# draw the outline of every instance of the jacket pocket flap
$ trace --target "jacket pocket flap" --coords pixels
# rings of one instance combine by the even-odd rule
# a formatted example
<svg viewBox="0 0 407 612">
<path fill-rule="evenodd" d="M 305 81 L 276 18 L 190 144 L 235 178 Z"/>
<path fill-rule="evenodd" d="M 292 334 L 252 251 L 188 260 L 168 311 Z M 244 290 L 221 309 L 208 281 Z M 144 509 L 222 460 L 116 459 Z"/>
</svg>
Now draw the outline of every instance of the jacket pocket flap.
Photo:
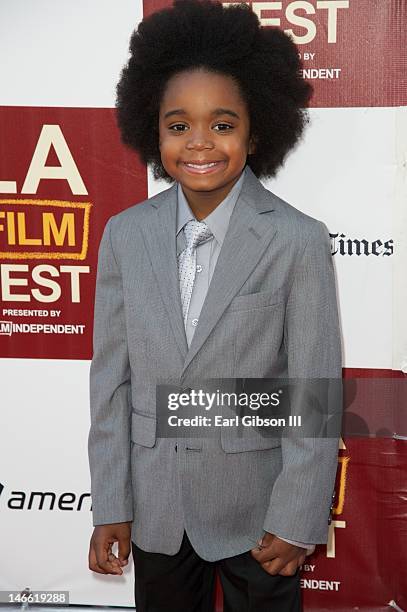
<svg viewBox="0 0 407 612">
<path fill-rule="evenodd" d="M 284 303 L 284 295 L 281 289 L 276 290 L 257 292 L 249 294 L 244 294 L 235 296 L 230 303 L 228 310 L 230 312 L 245 310 L 250 310 L 269 306 L 273 306 Z"/>
<path fill-rule="evenodd" d="M 155 417 L 137 412 L 133 408 L 131 424 L 131 437 L 132 441 L 140 445 L 151 448 L 155 445 L 156 437 L 156 421 Z"/>
</svg>

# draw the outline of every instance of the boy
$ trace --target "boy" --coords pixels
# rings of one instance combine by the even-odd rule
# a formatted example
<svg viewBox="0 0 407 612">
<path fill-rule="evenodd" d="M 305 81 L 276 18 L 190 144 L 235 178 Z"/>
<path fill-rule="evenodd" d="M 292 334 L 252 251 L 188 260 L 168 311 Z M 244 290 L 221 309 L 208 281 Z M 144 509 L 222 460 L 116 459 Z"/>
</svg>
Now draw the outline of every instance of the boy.
<svg viewBox="0 0 407 612">
<path fill-rule="evenodd" d="M 155 177 L 175 183 L 169 189 L 108 219 L 100 246 L 95 304 L 94 351 L 90 375 L 91 428 L 89 438 L 94 530 L 90 544 L 89 568 L 98 573 L 121 574 L 132 548 L 135 565 L 135 599 L 138 612 L 213 611 L 215 567 L 220 571 L 226 612 L 300 611 L 299 569 L 308 552 L 327 539 L 330 502 L 336 470 L 338 438 L 247 436 L 233 428 L 214 438 L 159 437 L 155 387 L 163 382 L 175 382 L 179 392 L 190 392 L 203 379 L 341 378 L 341 348 L 334 275 L 327 229 L 323 223 L 305 215 L 264 188 L 257 177 L 273 176 L 303 132 L 311 87 L 300 78 L 298 52 L 290 39 L 278 29 L 261 29 L 256 15 L 245 5 L 225 8 L 218 2 L 183 0 L 143 21 L 130 40 L 131 57 L 118 86 L 118 118 L 124 142 L 139 151 L 143 160 L 152 165 Z M 116 541 L 119 547 L 118 558 L 111 551 Z"/>
</svg>

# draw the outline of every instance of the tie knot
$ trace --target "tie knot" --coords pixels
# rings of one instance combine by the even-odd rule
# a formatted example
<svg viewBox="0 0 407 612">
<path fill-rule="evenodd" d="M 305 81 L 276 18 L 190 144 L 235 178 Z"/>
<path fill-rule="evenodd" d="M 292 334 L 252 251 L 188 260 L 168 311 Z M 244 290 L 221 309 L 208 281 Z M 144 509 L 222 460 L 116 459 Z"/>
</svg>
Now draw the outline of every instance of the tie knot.
<svg viewBox="0 0 407 612">
<path fill-rule="evenodd" d="M 200 222 L 196 220 L 190 220 L 184 227 L 184 231 L 186 239 L 187 248 L 192 249 L 196 247 L 197 245 L 211 237 L 213 235 L 211 231 L 205 222 Z"/>
</svg>

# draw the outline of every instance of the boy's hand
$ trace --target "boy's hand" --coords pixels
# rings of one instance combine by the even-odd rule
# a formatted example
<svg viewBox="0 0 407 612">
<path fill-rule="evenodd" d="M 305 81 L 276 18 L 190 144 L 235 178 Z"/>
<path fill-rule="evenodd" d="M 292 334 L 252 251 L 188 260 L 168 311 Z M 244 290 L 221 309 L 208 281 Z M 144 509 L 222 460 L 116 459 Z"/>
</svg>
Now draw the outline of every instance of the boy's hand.
<svg viewBox="0 0 407 612">
<path fill-rule="evenodd" d="M 89 557 L 89 569 L 95 572 L 103 574 L 114 574 L 119 575 L 123 574 L 122 566 L 127 565 L 131 546 L 131 522 L 118 523 L 95 526 L 90 542 Z M 112 544 L 118 541 L 118 558 L 112 552 Z"/>
<path fill-rule="evenodd" d="M 306 553 L 306 549 L 291 544 L 270 533 L 266 532 L 262 539 L 259 542 L 259 547 L 251 550 L 252 555 L 261 565 L 265 571 L 272 575 L 277 575 L 290 576 L 295 574 L 298 567 L 305 562 Z"/>
</svg>

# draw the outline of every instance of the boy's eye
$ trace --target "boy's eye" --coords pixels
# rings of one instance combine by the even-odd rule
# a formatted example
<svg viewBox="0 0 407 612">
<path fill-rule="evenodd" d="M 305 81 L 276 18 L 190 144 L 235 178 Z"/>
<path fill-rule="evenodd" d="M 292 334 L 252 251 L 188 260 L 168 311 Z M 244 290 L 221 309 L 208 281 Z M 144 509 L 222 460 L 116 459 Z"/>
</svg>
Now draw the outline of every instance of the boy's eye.
<svg viewBox="0 0 407 612">
<path fill-rule="evenodd" d="M 180 132 L 184 131 L 184 128 L 187 129 L 187 126 L 183 124 L 175 124 L 170 126 L 169 125 L 169 129 L 174 131 L 178 131 Z"/>
<path fill-rule="evenodd" d="M 169 126 L 169 129 L 176 132 L 183 132 L 188 129 L 188 125 L 177 123 L 179 124 L 174 124 Z M 218 123 L 212 128 L 218 131 L 227 131 L 234 128 L 233 127 L 233 126 L 229 124 L 225 123 Z"/>
<path fill-rule="evenodd" d="M 214 126 L 215 129 L 218 128 L 221 130 L 219 131 L 226 131 L 233 128 L 233 126 L 229 124 L 223 123 L 219 123 Z"/>
</svg>

